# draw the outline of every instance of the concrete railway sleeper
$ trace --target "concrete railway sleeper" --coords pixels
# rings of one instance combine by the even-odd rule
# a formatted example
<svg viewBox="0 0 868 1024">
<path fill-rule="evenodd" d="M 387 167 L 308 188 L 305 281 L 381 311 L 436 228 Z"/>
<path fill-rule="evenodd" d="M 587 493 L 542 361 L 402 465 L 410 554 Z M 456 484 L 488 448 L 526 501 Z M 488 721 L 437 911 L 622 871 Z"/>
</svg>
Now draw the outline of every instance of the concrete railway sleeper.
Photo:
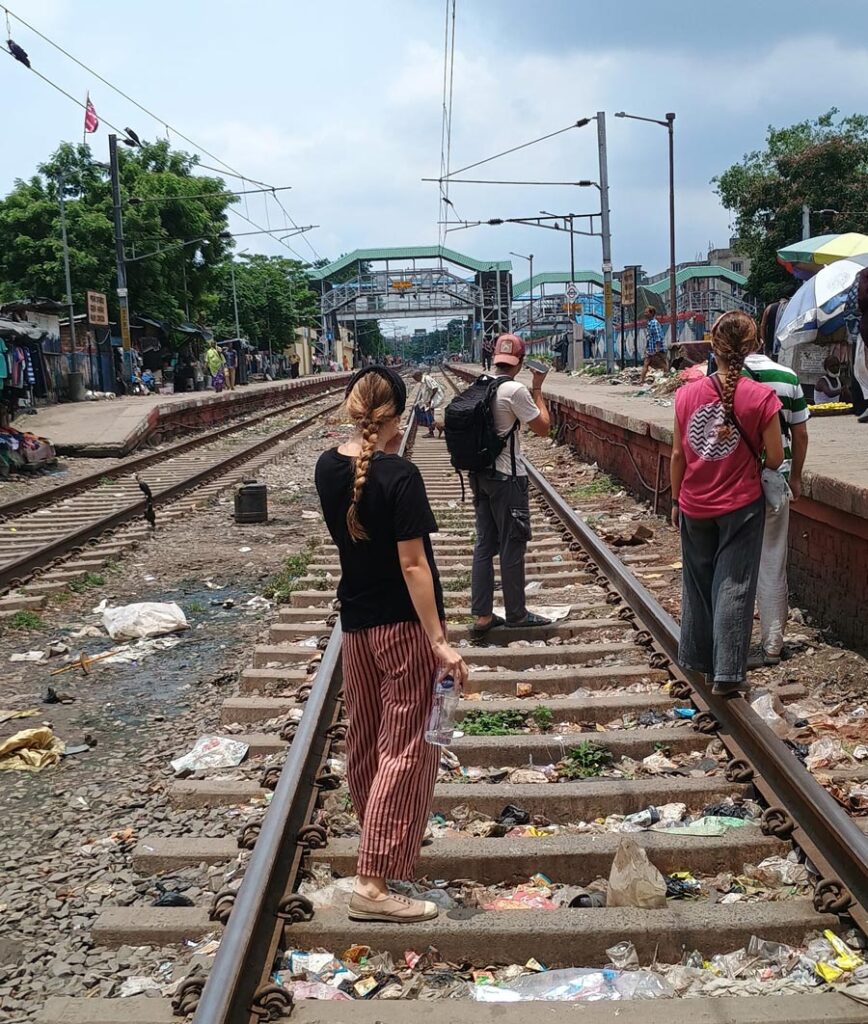
<svg viewBox="0 0 868 1024">
<path fill-rule="evenodd" d="M 752 937 L 796 947 L 827 929 L 842 936 L 865 923 L 868 840 L 739 699 L 721 702 L 674 665 L 677 627 L 654 598 L 586 526 L 538 471 L 531 467 L 534 566 L 555 565 L 559 571 L 535 573 L 531 605 L 560 607 L 557 623 L 532 636 L 505 629 L 492 632 L 483 645 L 464 647 L 472 675 L 461 707 L 465 732 L 444 755 L 434 797 L 431 841 L 423 849 L 417 874 L 428 879 L 471 880 L 454 888 L 507 899 L 516 886 L 575 898 L 534 912 L 460 903 L 424 925 L 352 924 L 339 900 L 315 906 L 315 878 L 352 876 L 357 843 L 342 776 L 341 632 L 333 611 L 334 555 L 326 547 L 241 678 L 241 694 L 225 702 L 222 719 L 267 768 L 258 778 L 174 781 L 168 797 L 179 808 L 269 801 L 265 812 L 248 815 L 237 837 L 140 837 L 132 859 L 140 873 L 171 872 L 187 865 L 231 863 L 240 850 L 251 850 L 240 888 L 217 893 L 211 906 L 105 909 L 93 928 L 94 940 L 107 945 L 164 944 L 204 938 L 223 928 L 218 950 L 206 971 L 192 971 L 168 999 L 49 1000 L 43 1024 L 127 1021 L 158 1024 L 192 1014 L 194 1024 L 242 1024 L 292 1014 L 299 1021 L 396 1024 L 407 1020 L 501 1022 L 525 1021 L 529 1007 L 473 1001 L 474 984 L 494 965 L 538 962 L 549 969 L 603 967 L 616 943 L 632 941 L 641 966 L 677 962 L 696 948 L 709 956 L 747 947 Z M 384 1001 L 374 998 L 345 1001 L 293 1000 L 287 952 L 326 949 L 343 958 L 354 945 L 403 965 L 407 949 L 457 966 L 452 973 L 468 980 L 464 1001 Z M 595 879 L 606 878 L 622 838 L 620 817 L 680 803 L 695 817 L 715 804 L 748 810 L 756 802 L 769 804 L 760 821 L 700 838 L 668 831 L 642 830 L 629 834 L 666 877 L 689 869 L 702 888 L 700 899 L 668 899 L 665 909 L 607 906 L 590 899 Z M 865 1005 L 822 987 L 795 993 L 619 1002 L 617 1019 L 632 1024 L 731 1021 L 738 1024 L 865 1021 Z M 464 505 L 442 441 L 412 436 L 405 437 L 425 478 L 442 531 L 434 540 L 444 578 L 453 642 L 467 644 L 472 508 Z M 811 901 L 807 884 L 768 900 L 713 901 L 710 880 L 789 853 L 793 843 L 810 859 L 808 877 L 820 882 Z M 613 1019 L 611 1006 L 562 1003 L 531 1011 L 592 1024 Z M 494 737 L 467 725 L 485 714 L 516 726 Z M 667 758 L 673 766 L 661 773 L 624 770 L 647 759 Z M 574 772 L 577 749 L 607 755 Z M 519 815 L 503 819 L 510 804 Z"/>
</svg>

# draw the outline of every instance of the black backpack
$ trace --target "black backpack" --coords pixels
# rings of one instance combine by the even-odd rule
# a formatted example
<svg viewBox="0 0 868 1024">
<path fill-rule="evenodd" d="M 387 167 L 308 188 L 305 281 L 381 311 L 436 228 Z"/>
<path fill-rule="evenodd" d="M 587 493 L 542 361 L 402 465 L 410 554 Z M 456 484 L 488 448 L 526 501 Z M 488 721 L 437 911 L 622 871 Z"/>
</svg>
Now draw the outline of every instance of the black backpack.
<svg viewBox="0 0 868 1024">
<path fill-rule="evenodd" d="M 515 434 L 519 425 L 518 419 L 505 437 L 499 436 L 495 427 L 492 404 L 497 390 L 501 384 L 511 380 L 508 376 L 493 378 L 487 375 L 482 375 L 463 392 L 454 398 L 446 408 L 444 417 L 446 445 L 450 455 L 452 466 L 458 471 L 476 472 L 494 468 L 495 462 L 509 440 L 512 457 L 512 473 L 516 476 L 515 445 Z"/>
</svg>

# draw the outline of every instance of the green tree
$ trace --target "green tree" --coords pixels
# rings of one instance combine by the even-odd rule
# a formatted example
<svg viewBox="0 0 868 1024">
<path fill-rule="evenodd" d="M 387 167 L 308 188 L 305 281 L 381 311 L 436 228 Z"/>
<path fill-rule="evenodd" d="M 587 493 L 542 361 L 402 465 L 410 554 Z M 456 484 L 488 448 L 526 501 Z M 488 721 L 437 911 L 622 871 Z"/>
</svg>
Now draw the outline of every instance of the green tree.
<svg viewBox="0 0 868 1024">
<path fill-rule="evenodd" d="M 868 115 L 839 116 L 835 108 L 822 116 L 784 128 L 769 127 L 764 149 L 750 153 L 713 180 L 724 207 L 733 212 L 741 251 L 753 260 L 747 289 L 766 303 L 791 294 L 799 283 L 776 261 L 776 250 L 801 238 L 801 209 L 806 203 L 814 212 L 813 233 L 864 231 L 868 220 Z M 816 211 L 835 211 L 825 216 Z"/>
<path fill-rule="evenodd" d="M 310 289 L 304 263 L 283 257 L 252 254 L 243 256 L 233 264 L 241 333 L 262 348 L 283 349 L 294 339 L 295 328 L 299 326 L 315 326 L 318 318 L 318 296 Z M 215 314 L 215 330 L 226 336 L 235 336 L 234 308 L 230 265 L 225 261 L 220 270 L 221 278 Z"/>
<path fill-rule="evenodd" d="M 185 319 L 187 306 L 193 319 L 208 320 L 216 305 L 221 268 L 228 245 L 226 212 L 232 200 L 220 178 L 193 176 L 197 158 L 170 149 L 166 140 L 119 153 L 130 298 L 133 312 L 146 312 L 164 319 Z M 62 186 L 66 203 L 73 299 L 76 309 L 83 312 L 86 289 L 107 292 L 112 313 L 117 316 L 115 254 L 111 191 L 106 165 L 95 162 L 89 146 L 64 143 L 27 181 L 17 180 L 12 191 L 0 202 L 0 299 L 37 295 L 59 299 L 65 295 L 58 191 Z M 142 260 L 135 258 L 160 250 L 166 251 Z M 177 245 L 199 239 L 198 244 Z"/>
</svg>

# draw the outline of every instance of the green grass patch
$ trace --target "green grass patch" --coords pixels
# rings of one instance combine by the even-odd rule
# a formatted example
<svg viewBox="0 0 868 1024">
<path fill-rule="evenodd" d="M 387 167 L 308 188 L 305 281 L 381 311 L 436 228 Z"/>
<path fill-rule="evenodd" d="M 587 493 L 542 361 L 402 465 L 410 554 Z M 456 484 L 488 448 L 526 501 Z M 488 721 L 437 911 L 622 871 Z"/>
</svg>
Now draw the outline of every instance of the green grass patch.
<svg viewBox="0 0 868 1024">
<path fill-rule="evenodd" d="M 46 628 L 46 624 L 40 615 L 32 611 L 26 610 L 22 610 L 15 612 L 8 621 L 12 629 L 21 630 L 41 630 Z"/>
<path fill-rule="evenodd" d="M 506 736 L 520 733 L 525 723 L 525 714 L 518 711 L 501 711 L 487 712 L 475 709 L 467 712 L 462 720 L 460 728 L 466 735 L 479 736 Z"/>
<path fill-rule="evenodd" d="M 544 705 L 540 705 L 532 711 L 530 716 L 541 732 L 546 732 L 551 728 L 554 721 L 554 715 L 552 710 L 548 707 Z"/>
<path fill-rule="evenodd" d="M 264 596 L 273 600 L 280 604 L 288 601 L 292 593 L 300 588 L 299 580 L 305 576 L 313 557 L 313 549 L 310 545 L 307 549 L 288 557 L 280 571 L 270 578 L 263 592 Z M 323 583 L 326 577 L 323 573 Z"/>
<path fill-rule="evenodd" d="M 68 584 L 68 589 L 75 593 L 81 593 L 91 589 L 105 585 L 106 580 L 104 576 L 98 573 L 88 572 L 82 578 L 73 581 Z"/>
<path fill-rule="evenodd" d="M 568 779 L 580 779 L 596 777 L 600 776 L 605 769 L 612 764 L 613 756 L 608 749 L 591 741 L 583 741 L 566 755 L 558 765 L 561 776 Z"/>
<path fill-rule="evenodd" d="M 206 610 L 206 606 L 201 602 L 194 600 L 187 603 L 186 607 L 186 611 L 191 614 L 203 614 Z"/>
<path fill-rule="evenodd" d="M 575 485 L 569 491 L 570 499 L 576 501 L 584 499 L 614 495 L 621 490 L 620 485 L 612 478 L 606 474 L 599 474 L 588 482 Z"/>
<path fill-rule="evenodd" d="M 457 591 L 469 589 L 471 584 L 471 573 L 468 569 L 454 575 L 448 583 L 449 590 L 453 591 Z"/>
</svg>

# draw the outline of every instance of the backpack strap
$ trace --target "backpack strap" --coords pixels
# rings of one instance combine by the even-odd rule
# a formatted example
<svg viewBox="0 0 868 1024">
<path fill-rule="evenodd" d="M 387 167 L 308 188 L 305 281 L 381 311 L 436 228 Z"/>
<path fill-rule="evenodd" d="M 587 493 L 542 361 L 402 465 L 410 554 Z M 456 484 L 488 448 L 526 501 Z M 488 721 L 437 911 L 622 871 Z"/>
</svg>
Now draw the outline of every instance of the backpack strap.
<svg viewBox="0 0 868 1024">
<path fill-rule="evenodd" d="M 512 476 L 517 477 L 516 450 L 516 434 L 520 426 L 520 420 L 516 417 L 512 426 L 505 436 L 509 441 L 510 447 Z M 507 376 L 502 376 L 493 379 L 489 387 L 489 402 L 493 402 L 499 387 L 504 383 L 513 379 Z"/>
</svg>

